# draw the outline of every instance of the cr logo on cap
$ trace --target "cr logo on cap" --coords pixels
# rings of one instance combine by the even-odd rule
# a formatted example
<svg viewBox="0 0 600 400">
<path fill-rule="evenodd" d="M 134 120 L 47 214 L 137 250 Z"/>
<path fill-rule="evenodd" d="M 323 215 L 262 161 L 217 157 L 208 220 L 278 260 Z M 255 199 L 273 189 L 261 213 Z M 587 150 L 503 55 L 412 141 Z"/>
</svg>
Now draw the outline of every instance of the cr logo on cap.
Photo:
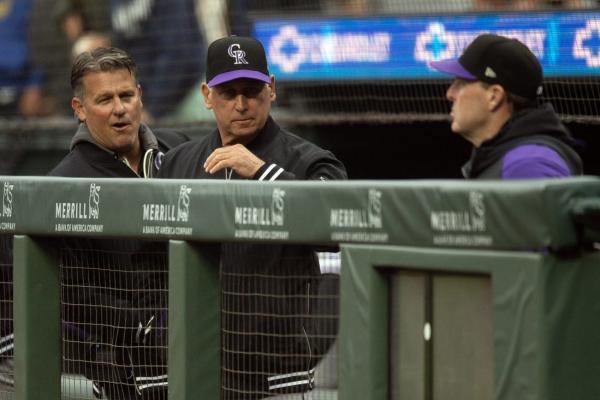
<svg viewBox="0 0 600 400">
<path fill-rule="evenodd" d="M 240 49 L 240 45 L 238 44 L 231 44 L 228 49 L 228 53 L 230 57 L 234 58 L 235 60 L 234 64 L 248 64 L 248 63 L 245 58 L 246 52 Z"/>
</svg>

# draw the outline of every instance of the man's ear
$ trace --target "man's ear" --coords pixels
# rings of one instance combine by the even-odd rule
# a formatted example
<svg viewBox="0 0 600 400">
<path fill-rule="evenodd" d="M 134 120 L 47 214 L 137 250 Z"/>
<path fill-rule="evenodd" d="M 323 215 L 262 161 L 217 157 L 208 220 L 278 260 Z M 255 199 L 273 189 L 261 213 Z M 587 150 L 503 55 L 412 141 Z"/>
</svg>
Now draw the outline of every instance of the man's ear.
<svg viewBox="0 0 600 400">
<path fill-rule="evenodd" d="M 276 91 L 275 78 L 272 74 L 270 78 L 271 79 L 271 83 L 269 84 L 270 90 L 270 99 L 271 101 L 275 101 L 276 99 Z"/>
<path fill-rule="evenodd" d="M 202 93 L 204 100 L 205 105 L 208 110 L 212 109 L 211 90 L 206 83 L 202 83 L 200 89 Z"/>
<path fill-rule="evenodd" d="M 488 94 L 488 102 L 490 111 L 495 111 L 506 102 L 507 98 L 507 94 L 504 88 L 497 84 L 493 84 L 489 87 Z"/>
<path fill-rule="evenodd" d="M 78 97 L 73 97 L 71 101 L 71 106 L 73 110 L 76 117 L 79 121 L 84 122 L 85 122 L 86 118 L 85 108 L 83 106 L 83 101 Z"/>
<path fill-rule="evenodd" d="M 137 86 L 138 92 L 138 96 L 140 100 L 141 105 L 143 106 L 142 99 L 143 91 L 141 85 L 138 84 Z"/>
</svg>

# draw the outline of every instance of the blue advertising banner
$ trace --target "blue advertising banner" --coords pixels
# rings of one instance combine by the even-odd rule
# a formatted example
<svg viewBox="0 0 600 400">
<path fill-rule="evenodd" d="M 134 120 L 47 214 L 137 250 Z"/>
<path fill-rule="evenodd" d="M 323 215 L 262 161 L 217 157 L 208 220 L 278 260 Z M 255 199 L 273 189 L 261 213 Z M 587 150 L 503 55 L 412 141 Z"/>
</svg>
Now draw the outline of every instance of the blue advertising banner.
<svg viewBox="0 0 600 400">
<path fill-rule="evenodd" d="M 430 61 L 458 57 L 464 48 L 478 35 L 486 31 L 516 38 L 526 44 L 541 61 L 546 76 L 581 76 L 600 75 L 600 12 L 555 12 L 551 13 L 517 13 L 428 16 L 342 18 L 332 19 L 269 19 L 255 21 L 253 35 L 263 43 L 267 52 L 270 70 L 279 80 L 366 79 L 419 79 L 440 78 L 444 76 L 428 67 Z"/>
</svg>

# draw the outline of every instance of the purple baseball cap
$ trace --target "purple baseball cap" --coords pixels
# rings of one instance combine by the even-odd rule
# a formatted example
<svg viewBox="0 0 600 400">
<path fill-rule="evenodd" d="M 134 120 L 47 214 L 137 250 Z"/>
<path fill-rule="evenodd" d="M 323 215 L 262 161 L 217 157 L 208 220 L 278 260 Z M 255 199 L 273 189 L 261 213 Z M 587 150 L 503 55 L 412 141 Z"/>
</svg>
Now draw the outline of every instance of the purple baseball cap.
<svg viewBox="0 0 600 400">
<path fill-rule="evenodd" d="M 258 80 L 267 83 L 272 83 L 268 71 L 266 56 L 264 48 L 259 41 L 251 37 L 233 36 L 218 39 L 210 44 L 207 52 L 206 71 L 206 79 L 208 87 L 213 87 L 236 79 L 245 78 Z"/>
</svg>

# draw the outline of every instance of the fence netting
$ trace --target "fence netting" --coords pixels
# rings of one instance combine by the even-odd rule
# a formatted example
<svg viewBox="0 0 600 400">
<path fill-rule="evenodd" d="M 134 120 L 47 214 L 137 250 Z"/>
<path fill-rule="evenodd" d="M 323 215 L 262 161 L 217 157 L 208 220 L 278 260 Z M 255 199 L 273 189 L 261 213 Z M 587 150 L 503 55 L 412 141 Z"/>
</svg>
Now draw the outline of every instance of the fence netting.
<svg viewBox="0 0 600 400">
<path fill-rule="evenodd" d="M 290 246 L 228 243 L 223 245 L 220 270 L 222 287 L 221 315 L 222 321 L 222 394 L 224 399 L 259 399 L 271 396 L 306 392 L 316 389 L 311 397 L 326 399 L 330 390 L 337 387 L 330 379 L 337 374 L 330 364 L 322 363 L 323 358 L 332 350 L 337 332 L 338 300 L 338 274 L 322 273 L 317 255 L 311 248 L 304 246 Z"/>
<path fill-rule="evenodd" d="M 598 78 L 578 70 L 594 71 L 597 66 L 597 0 L 378 0 L 312 0 L 300 2 L 289 0 L 126 0 L 104 1 L 82 0 L 24 0 L 9 3 L 12 9 L 5 18 L 15 32 L 0 38 L 21 51 L 5 53 L 0 69 L 8 79 L 0 84 L 0 115 L 9 118 L 37 117 L 72 120 L 69 80 L 71 59 L 79 52 L 108 44 L 127 49 L 138 63 L 146 117 L 152 122 L 199 123 L 213 118 L 204 106 L 199 86 L 204 78 L 204 60 L 207 44 L 217 38 L 231 34 L 257 35 L 261 23 L 274 21 L 281 25 L 280 36 L 264 37 L 270 65 L 276 67 L 279 93 L 275 111 L 291 119 L 311 122 L 356 120 L 369 121 L 428 120 L 446 118 L 449 110 L 444 94 L 449 81 L 438 76 L 419 78 L 404 72 L 416 66 L 390 62 L 398 51 L 406 51 L 422 72 L 427 73 L 427 54 L 434 59 L 449 55 L 457 56 L 468 40 L 460 26 L 454 28 L 446 17 L 466 23 L 484 17 L 466 32 L 494 30 L 526 40 L 539 58 L 555 68 L 547 74 L 544 99 L 552 102 L 562 117 L 586 121 L 597 119 Z M 397 23 L 402 27 L 425 20 L 413 33 L 400 33 L 389 42 L 372 39 Z M 375 66 L 375 74 L 344 74 L 339 60 L 344 60 L 355 72 Z M 537 21 L 553 13 L 564 13 L 560 24 L 551 19 L 537 27 Z M 433 35 L 436 40 L 425 43 L 419 56 L 419 35 Z M 374 57 L 372 64 L 356 63 L 361 57 Z M 296 74 L 285 74 L 303 57 Z M 27 101 L 18 101 L 24 87 L 28 89 Z M 494 28 L 494 16 L 507 23 Z M 563 41 L 564 35 L 573 35 L 575 42 Z M 280 49 L 273 45 L 277 40 L 286 42 Z M 310 69 L 316 65 L 320 72 L 311 76 Z M 563 59 L 571 60 L 569 65 L 560 64 Z M 545 43 L 540 48 L 535 40 Z"/>
<path fill-rule="evenodd" d="M 221 399 L 259 399 L 276 396 L 291 399 L 302 399 L 302 393 L 310 392 L 313 399 L 335 399 L 337 388 L 337 356 L 336 343 L 339 309 L 339 253 L 318 253 L 306 246 L 224 243 L 221 247 L 220 267 L 221 290 Z M 62 399 L 167 399 L 168 381 L 168 242 L 75 238 L 48 239 L 49 246 L 55 249 L 61 281 L 62 369 Z M 14 381 L 12 307 L 12 236 L 5 235 L 2 242 L 0 291 L 2 340 L 0 348 L 0 399 L 14 400 Z"/>
<path fill-rule="evenodd" d="M 91 382 L 91 388 L 96 398 L 119 399 L 166 399 L 167 379 L 167 329 L 168 271 L 166 242 L 157 243 L 122 240 L 92 240 L 79 238 L 62 240 L 60 244 L 61 293 L 63 336 L 63 371 L 84 377 Z"/>
<path fill-rule="evenodd" d="M 0 235 L 0 399 L 5 400 L 11 399 L 12 388 L 14 385 L 14 365 L 13 361 L 14 339 L 12 317 L 12 236 L 4 235 Z"/>
</svg>

